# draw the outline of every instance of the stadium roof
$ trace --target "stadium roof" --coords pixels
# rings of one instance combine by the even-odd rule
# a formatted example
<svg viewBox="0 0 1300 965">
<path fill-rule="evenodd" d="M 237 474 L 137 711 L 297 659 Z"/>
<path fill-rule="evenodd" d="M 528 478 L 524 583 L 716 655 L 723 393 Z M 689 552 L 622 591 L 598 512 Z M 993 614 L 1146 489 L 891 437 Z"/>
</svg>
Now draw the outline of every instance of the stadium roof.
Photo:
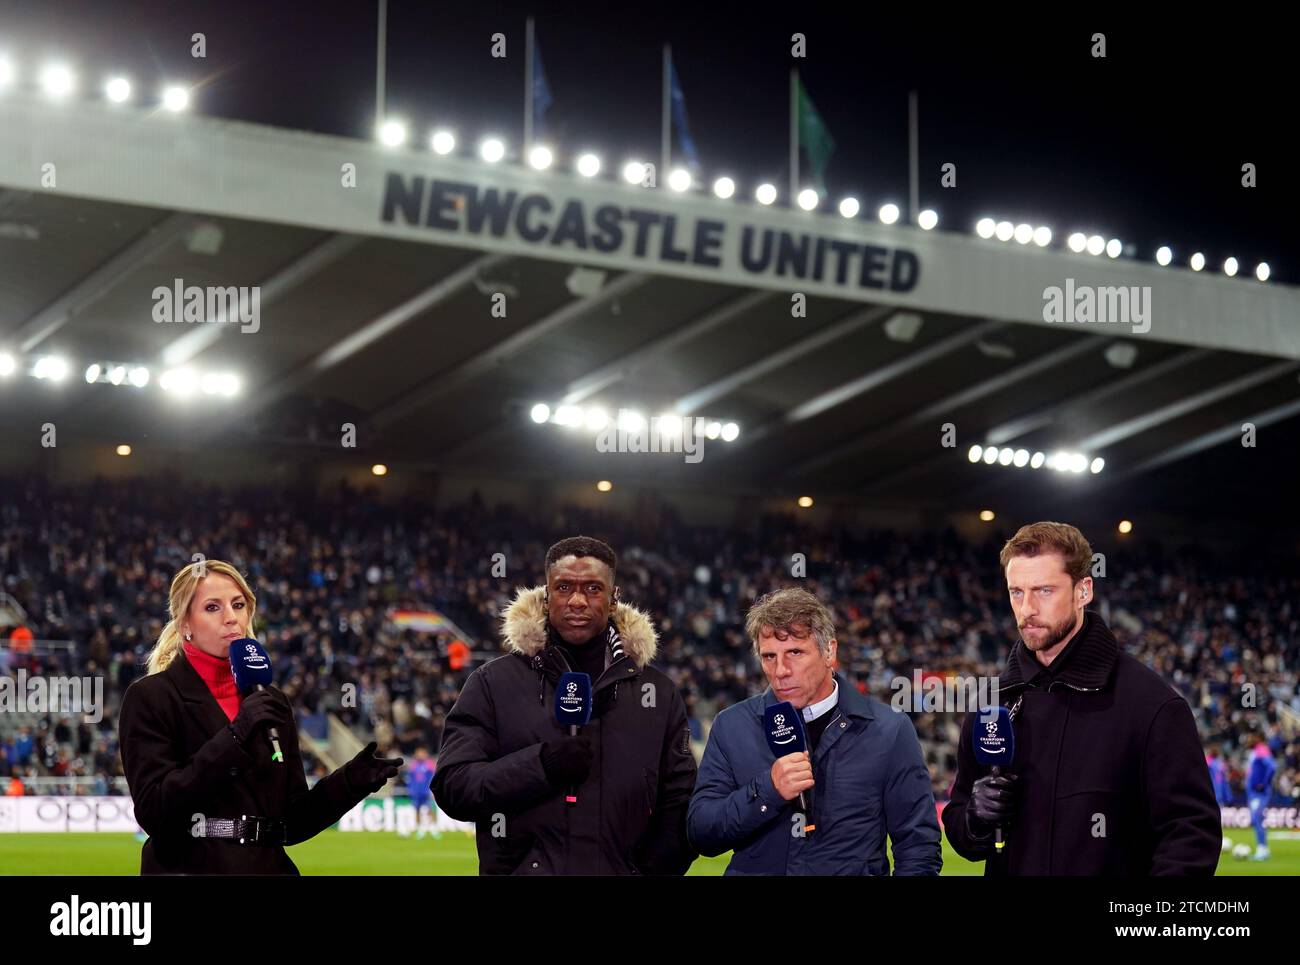
<svg viewBox="0 0 1300 965">
<path fill-rule="evenodd" d="M 668 485 L 756 492 L 811 492 L 940 503 L 960 489 L 1022 485 L 1075 486 L 1079 494 L 1219 453 L 1218 470 L 1196 471 L 1203 487 L 1220 477 L 1258 485 L 1263 472 L 1239 461 L 1242 424 L 1287 427 L 1286 459 L 1294 459 L 1294 417 L 1300 413 L 1300 288 L 1223 275 L 1070 252 L 1059 237 L 1045 248 L 830 213 L 808 212 L 632 185 L 605 174 L 593 179 L 345 139 L 106 104 L 51 104 L 14 93 L 0 103 L 0 347 L 19 358 L 20 371 L 0 381 L 5 439 L 52 421 L 67 435 L 116 442 L 144 436 L 179 445 L 273 443 L 287 451 L 338 450 L 337 426 L 354 422 L 359 452 L 392 465 L 595 479 L 618 473 Z M 736 441 L 706 440 L 703 460 L 598 452 L 593 430 L 534 424 L 528 412 L 538 402 L 693 415 L 740 425 Z M 1150 324 L 1044 322 L 1045 290 L 1089 288 L 1150 292 Z M 259 322 L 154 320 L 177 286 L 258 288 Z M 1101 474 L 1053 474 L 1051 483 L 1028 483 L 1034 469 L 969 463 L 973 444 L 1105 458 Z M 233 399 L 181 402 L 157 388 L 158 372 L 178 367 L 239 374 L 244 390 Z M 142 390 L 81 379 L 91 362 L 149 366 L 154 380 Z M 22 376 L 44 354 L 66 357 L 71 373 L 58 387 Z M 943 424 L 955 425 L 954 446 L 941 446 Z M 791 310 L 794 292 L 807 297 L 804 317 Z M 1275 473 L 1276 446 L 1260 460 Z"/>
</svg>

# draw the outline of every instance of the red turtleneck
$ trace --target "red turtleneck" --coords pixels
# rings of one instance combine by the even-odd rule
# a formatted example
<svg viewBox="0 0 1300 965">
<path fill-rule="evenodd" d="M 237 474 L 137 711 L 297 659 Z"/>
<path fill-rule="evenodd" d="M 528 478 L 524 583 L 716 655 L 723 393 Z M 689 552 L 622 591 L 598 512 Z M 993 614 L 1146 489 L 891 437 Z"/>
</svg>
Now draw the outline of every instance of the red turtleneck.
<svg viewBox="0 0 1300 965">
<path fill-rule="evenodd" d="M 183 650 L 191 665 L 203 680 L 214 697 L 229 719 L 233 721 L 238 712 L 241 700 L 229 662 L 201 651 L 188 642 L 183 642 Z"/>
</svg>

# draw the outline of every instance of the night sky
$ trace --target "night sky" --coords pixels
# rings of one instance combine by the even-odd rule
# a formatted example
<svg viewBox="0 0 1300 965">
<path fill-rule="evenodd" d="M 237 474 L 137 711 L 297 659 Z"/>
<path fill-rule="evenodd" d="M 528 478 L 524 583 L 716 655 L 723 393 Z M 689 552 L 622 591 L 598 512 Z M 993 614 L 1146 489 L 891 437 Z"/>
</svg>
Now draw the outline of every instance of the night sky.
<svg viewBox="0 0 1300 965">
<path fill-rule="evenodd" d="M 388 102 L 390 112 L 408 118 L 421 145 L 435 124 L 450 124 L 464 143 L 498 132 L 517 150 L 522 138 L 524 21 L 534 13 L 539 47 L 555 100 L 547 118 L 547 135 L 564 160 L 591 146 L 611 165 L 631 156 L 658 159 L 661 45 L 671 43 L 706 181 L 730 173 L 746 196 L 760 179 L 787 185 L 789 35 L 798 30 L 809 38 L 801 74 L 837 145 L 826 176 L 831 199 L 854 193 L 871 213 L 882 201 L 907 199 L 907 91 L 920 92 L 921 202 L 940 211 L 941 227 L 969 230 L 982 214 L 1051 225 L 1058 241 L 1077 228 L 1120 238 L 1149 260 L 1158 244 L 1171 244 L 1177 259 L 1203 249 L 1212 268 L 1234 253 L 1248 276 L 1260 259 L 1270 263 L 1275 281 L 1300 282 L 1293 239 L 1300 196 L 1283 150 L 1295 137 L 1295 54 L 1277 24 L 1231 25 L 1203 20 L 1153 23 L 1150 15 L 1024 12 L 990 21 L 919 6 L 914 17 L 844 13 L 841 5 L 794 4 L 761 13 L 748 4 L 699 10 L 660 3 L 606 5 L 389 1 Z M 108 73 L 126 71 L 143 97 L 167 80 L 202 84 L 192 108 L 203 114 L 348 136 L 369 136 L 374 114 L 376 2 L 211 2 L 16 2 L 0 0 L 0 46 L 26 78 L 45 60 L 60 55 L 79 72 L 83 96 L 96 96 Z M 509 58 L 492 59 L 489 36 L 498 30 L 508 36 Z M 207 61 L 190 58 L 190 37 L 197 30 L 207 35 Z M 957 189 L 939 187 L 939 165 L 957 164 Z M 1244 161 L 1257 164 L 1259 188 L 1239 186 Z M 1107 34 L 1107 59 L 1089 54 L 1094 31 Z"/>
</svg>

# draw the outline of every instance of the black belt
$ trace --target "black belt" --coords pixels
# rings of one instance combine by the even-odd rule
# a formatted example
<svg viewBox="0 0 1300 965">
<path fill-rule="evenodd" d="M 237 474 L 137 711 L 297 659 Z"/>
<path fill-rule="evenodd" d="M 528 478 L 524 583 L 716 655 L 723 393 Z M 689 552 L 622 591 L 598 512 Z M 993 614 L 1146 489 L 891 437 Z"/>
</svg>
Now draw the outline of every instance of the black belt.
<svg viewBox="0 0 1300 965">
<path fill-rule="evenodd" d="M 253 844 L 269 846 L 277 846 L 285 844 L 285 825 L 283 820 L 244 815 L 239 819 L 208 819 L 195 829 L 195 836 L 199 837 L 232 840 L 242 845 Z"/>
</svg>

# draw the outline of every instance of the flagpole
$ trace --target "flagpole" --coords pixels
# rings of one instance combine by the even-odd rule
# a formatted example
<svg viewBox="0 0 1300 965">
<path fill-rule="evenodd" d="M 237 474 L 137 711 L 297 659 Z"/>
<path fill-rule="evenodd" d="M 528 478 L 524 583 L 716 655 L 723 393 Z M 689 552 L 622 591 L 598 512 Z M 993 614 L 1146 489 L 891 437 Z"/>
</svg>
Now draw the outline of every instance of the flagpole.
<svg viewBox="0 0 1300 965">
<path fill-rule="evenodd" d="M 666 43 L 663 47 L 661 97 L 662 102 L 661 121 L 661 141 L 660 168 L 656 180 L 656 184 L 662 183 L 667 176 L 669 166 L 671 162 L 671 116 L 670 112 L 671 100 L 670 82 L 671 60 L 671 48 Z"/>
<path fill-rule="evenodd" d="M 909 93 L 909 216 L 912 223 L 916 224 L 919 212 L 919 164 L 918 93 L 914 90 Z"/>
<path fill-rule="evenodd" d="M 387 0 L 379 0 L 378 9 L 377 52 L 376 97 L 376 128 L 383 123 L 384 119 L 386 61 L 386 14 Z"/>
<path fill-rule="evenodd" d="M 798 188 L 799 141 L 798 128 L 798 81 L 797 68 L 791 68 L 790 79 L 790 187 L 789 206 L 794 207 Z"/>
<path fill-rule="evenodd" d="M 531 16 L 526 19 L 525 81 L 525 114 L 524 125 L 523 154 L 526 159 L 531 146 L 533 137 L 533 81 L 534 67 L 533 63 L 534 51 L 534 20 Z"/>
</svg>

